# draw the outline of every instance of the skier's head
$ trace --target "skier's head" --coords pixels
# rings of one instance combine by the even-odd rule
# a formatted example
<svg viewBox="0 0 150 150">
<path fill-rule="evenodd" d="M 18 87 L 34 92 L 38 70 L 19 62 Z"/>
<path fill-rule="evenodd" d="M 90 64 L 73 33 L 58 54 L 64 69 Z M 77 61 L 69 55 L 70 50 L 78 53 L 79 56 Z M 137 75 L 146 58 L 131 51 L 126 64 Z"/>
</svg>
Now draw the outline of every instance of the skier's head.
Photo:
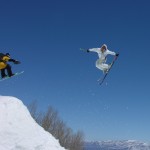
<svg viewBox="0 0 150 150">
<path fill-rule="evenodd" d="M 10 55 L 11 54 L 7 53 L 5 55 L 10 57 Z"/>
<path fill-rule="evenodd" d="M 104 43 L 101 47 L 101 51 L 104 52 L 106 51 L 107 47 L 106 43 L 105 45 Z"/>
</svg>

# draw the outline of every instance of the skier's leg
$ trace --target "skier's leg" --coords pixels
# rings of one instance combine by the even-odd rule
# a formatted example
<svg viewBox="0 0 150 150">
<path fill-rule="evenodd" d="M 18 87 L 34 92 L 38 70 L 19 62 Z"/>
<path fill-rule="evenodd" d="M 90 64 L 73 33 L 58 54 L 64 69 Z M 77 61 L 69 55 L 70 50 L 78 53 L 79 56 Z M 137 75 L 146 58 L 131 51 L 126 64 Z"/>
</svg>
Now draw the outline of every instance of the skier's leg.
<svg viewBox="0 0 150 150">
<path fill-rule="evenodd" d="M 1 78 L 3 78 L 7 76 L 5 73 L 5 69 L 1 69 Z"/>
<path fill-rule="evenodd" d="M 109 65 L 104 63 L 104 62 L 99 59 L 96 61 L 96 67 L 101 70 L 103 71 L 103 73 L 107 72 L 109 68 Z"/>
<path fill-rule="evenodd" d="M 8 63 L 6 67 L 8 74 L 9 78 L 10 77 L 14 75 L 12 72 L 11 67 Z"/>
</svg>

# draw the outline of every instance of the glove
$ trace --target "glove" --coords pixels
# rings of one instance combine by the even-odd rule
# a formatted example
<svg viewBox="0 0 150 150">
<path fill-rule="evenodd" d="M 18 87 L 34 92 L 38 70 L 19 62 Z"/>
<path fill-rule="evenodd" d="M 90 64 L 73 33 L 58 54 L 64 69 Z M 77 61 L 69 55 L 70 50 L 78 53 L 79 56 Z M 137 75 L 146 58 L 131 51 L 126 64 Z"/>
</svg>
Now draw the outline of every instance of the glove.
<svg viewBox="0 0 150 150">
<path fill-rule="evenodd" d="M 14 64 L 20 64 L 21 62 L 16 60 L 15 59 Z"/>
<path fill-rule="evenodd" d="M 88 48 L 87 51 L 88 52 L 90 52 Z"/>
<path fill-rule="evenodd" d="M 116 53 L 117 58 L 119 55 L 119 53 Z"/>
</svg>

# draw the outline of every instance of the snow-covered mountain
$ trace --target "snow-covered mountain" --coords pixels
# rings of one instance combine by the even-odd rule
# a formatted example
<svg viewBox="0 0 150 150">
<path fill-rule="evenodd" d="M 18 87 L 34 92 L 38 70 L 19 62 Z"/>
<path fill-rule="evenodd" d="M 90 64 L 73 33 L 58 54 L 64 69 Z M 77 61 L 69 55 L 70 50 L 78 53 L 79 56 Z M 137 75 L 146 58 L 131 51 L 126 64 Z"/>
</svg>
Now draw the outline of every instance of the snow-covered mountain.
<svg viewBox="0 0 150 150">
<path fill-rule="evenodd" d="M 14 97 L 2 96 L 0 96 L 0 150 L 65 150 L 64 148 L 60 146 L 59 142 L 49 133 L 45 131 L 42 127 L 37 124 L 31 116 L 28 110 L 24 105 L 21 100 L 18 99 Z"/>
<path fill-rule="evenodd" d="M 84 149 L 85 150 L 150 150 L 150 146 L 149 144 L 136 141 L 132 140 L 126 140 L 124 141 L 100 141 L 96 142 L 98 141 L 94 142 L 85 142 Z"/>
</svg>

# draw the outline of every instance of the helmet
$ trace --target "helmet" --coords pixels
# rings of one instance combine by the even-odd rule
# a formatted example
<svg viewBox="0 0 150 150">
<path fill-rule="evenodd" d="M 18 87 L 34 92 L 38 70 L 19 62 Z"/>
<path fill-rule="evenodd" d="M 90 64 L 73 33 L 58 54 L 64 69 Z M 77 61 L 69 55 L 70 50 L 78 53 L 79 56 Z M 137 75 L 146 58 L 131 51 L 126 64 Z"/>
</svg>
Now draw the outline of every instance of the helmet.
<svg viewBox="0 0 150 150">
<path fill-rule="evenodd" d="M 10 56 L 10 54 L 8 53 L 4 54 L 7 56 Z"/>
</svg>

